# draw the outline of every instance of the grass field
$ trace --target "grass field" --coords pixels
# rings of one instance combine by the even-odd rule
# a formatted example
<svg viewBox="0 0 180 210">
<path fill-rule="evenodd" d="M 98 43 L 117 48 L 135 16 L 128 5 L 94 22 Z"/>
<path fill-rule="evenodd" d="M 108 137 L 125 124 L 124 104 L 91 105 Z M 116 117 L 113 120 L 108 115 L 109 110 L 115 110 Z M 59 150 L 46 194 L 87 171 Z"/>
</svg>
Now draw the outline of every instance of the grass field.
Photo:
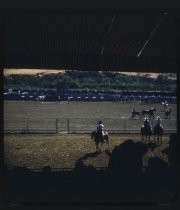
<svg viewBox="0 0 180 210">
<path fill-rule="evenodd" d="M 83 131 L 84 132 L 89 132 L 93 130 L 96 126 L 97 121 L 101 119 L 103 122 L 107 131 L 110 132 L 120 131 L 121 132 L 127 131 L 127 133 L 134 130 L 139 130 L 142 123 L 143 119 L 131 119 L 131 111 L 134 106 L 136 110 L 140 112 L 151 107 L 155 107 L 157 111 L 156 110 L 155 116 L 160 115 L 163 120 L 164 129 L 176 129 L 176 104 L 171 105 L 172 110 L 171 119 L 175 120 L 164 119 L 164 115 L 163 108 L 161 104 L 145 104 L 136 102 L 132 103 L 96 102 L 69 102 L 71 103 L 63 102 L 45 102 L 23 101 L 4 101 L 4 118 L 5 122 L 4 124 L 5 130 L 13 130 L 26 131 L 26 130 L 34 132 L 35 131 L 46 133 L 51 132 L 63 132 L 70 131 L 70 133 Z M 55 121 L 58 117 L 58 122 Z"/>
<path fill-rule="evenodd" d="M 136 102 L 132 103 L 108 102 L 69 102 L 71 103 L 63 102 L 49 102 L 27 101 L 4 101 L 4 119 L 15 118 L 54 118 L 111 118 L 130 117 L 133 105 L 135 107 L 136 111 L 140 111 L 151 108 L 151 107 L 155 107 L 157 111 L 155 114 L 164 117 L 164 112 L 160 112 L 164 109 L 161 104 L 140 103 Z M 176 104 L 171 104 L 172 111 L 171 116 L 172 119 L 176 118 L 177 113 L 176 112 Z"/>
</svg>

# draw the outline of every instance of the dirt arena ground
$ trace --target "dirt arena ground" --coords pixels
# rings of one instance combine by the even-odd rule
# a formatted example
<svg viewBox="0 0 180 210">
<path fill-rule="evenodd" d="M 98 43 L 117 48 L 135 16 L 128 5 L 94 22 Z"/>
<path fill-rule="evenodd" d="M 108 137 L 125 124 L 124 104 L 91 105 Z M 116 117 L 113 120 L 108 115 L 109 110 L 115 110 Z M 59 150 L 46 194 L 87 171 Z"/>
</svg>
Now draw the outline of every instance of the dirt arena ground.
<svg viewBox="0 0 180 210">
<path fill-rule="evenodd" d="M 90 134 L 6 134 L 4 137 L 4 162 L 6 166 L 10 169 L 16 167 L 25 167 L 31 169 L 41 169 L 44 167 L 49 166 L 53 170 L 69 169 L 70 170 L 74 168 L 77 161 L 82 160 L 84 164 L 88 166 L 90 165 L 96 168 L 101 167 L 107 167 L 109 162 L 109 156 L 115 147 L 120 145 L 124 142 L 128 140 L 132 140 L 134 142 L 141 142 L 141 135 L 137 134 L 110 134 L 110 146 L 108 150 L 108 145 L 105 143 L 101 146 L 102 152 L 94 156 L 96 149 L 94 141 L 90 139 Z M 143 156 L 143 165 L 148 167 L 148 162 L 149 158 L 155 157 L 159 157 L 164 161 L 168 163 L 168 159 L 167 155 L 162 151 L 167 148 L 168 148 L 169 144 L 170 135 L 164 135 L 162 144 L 158 145 L 153 143 L 153 141 L 149 144 L 146 141 L 145 143 L 149 148 L 147 153 Z M 151 141 L 153 138 L 151 136 Z"/>
</svg>

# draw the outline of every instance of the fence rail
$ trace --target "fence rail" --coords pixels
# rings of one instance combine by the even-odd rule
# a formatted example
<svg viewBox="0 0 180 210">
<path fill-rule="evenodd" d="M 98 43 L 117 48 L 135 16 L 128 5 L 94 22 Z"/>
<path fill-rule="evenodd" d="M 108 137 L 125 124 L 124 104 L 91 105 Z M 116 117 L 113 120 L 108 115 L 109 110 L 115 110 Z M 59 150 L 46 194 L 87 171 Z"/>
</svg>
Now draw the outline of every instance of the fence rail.
<svg viewBox="0 0 180 210">
<path fill-rule="evenodd" d="M 89 133 L 96 128 L 96 124 L 100 120 L 96 118 L 43 118 L 12 118 L 10 119 L 4 119 L 4 133 Z M 102 121 L 105 126 L 105 131 L 108 131 L 110 133 L 140 133 L 140 128 L 142 124 L 142 121 L 138 119 L 124 118 L 103 118 Z M 162 123 L 163 123 L 164 131 L 166 133 L 172 133 L 176 132 L 176 119 L 164 119 Z M 151 120 L 150 123 L 153 128 L 154 120 Z"/>
</svg>

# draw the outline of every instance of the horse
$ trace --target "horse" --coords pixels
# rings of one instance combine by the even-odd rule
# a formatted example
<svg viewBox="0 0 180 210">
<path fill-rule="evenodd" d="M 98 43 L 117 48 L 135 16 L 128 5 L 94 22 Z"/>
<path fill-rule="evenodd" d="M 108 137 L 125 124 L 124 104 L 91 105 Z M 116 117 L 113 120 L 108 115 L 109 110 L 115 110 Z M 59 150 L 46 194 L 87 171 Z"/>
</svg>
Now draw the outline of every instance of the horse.
<svg viewBox="0 0 180 210">
<path fill-rule="evenodd" d="M 154 128 L 154 140 L 155 142 L 155 137 L 157 134 L 157 139 L 159 144 L 159 138 L 161 141 L 161 145 L 162 143 L 162 139 L 163 131 L 163 127 L 159 125 L 155 125 Z"/>
<path fill-rule="evenodd" d="M 131 118 L 134 118 L 136 115 L 140 118 L 138 119 L 142 118 L 140 116 L 140 112 L 134 111 L 132 111 L 132 115 Z"/>
<path fill-rule="evenodd" d="M 171 118 L 170 117 L 170 116 L 172 109 L 170 108 L 168 109 L 166 109 L 165 112 L 165 119 Z"/>
<path fill-rule="evenodd" d="M 152 130 L 150 126 L 146 126 L 142 125 L 141 128 L 142 142 L 144 139 L 144 134 L 146 137 L 146 141 L 148 136 L 149 138 L 148 138 L 150 142 L 150 136 L 152 135 Z"/>
<path fill-rule="evenodd" d="M 140 113 L 144 116 L 145 114 L 149 115 L 149 118 L 153 117 L 154 119 L 154 111 L 156 111 L 156 109 L 154 108 L 152 108 L 148 110 L 144 110 Z"/>
<path fill-rule="evenodd" d="M 169 105 L 166 100 L 165 102 L 163 102 L 161 103 L 163 107 L 163 108 L 167 109 Z"/>
<path fill-rule="evenodd" d="M 105 141 L 108 145 L 108 150 L 109 148 L 109 137 L 107 132 L 106 131 L 104 135 L 102 135 L 102 132 L 99 132 L 95 130 L 91 132 L 91 139 L 93 139 L 96 145 L 96 153 L 98 149 L 100 152 L 101 149 L 99 147 L 99 143 L 101 143 L 101 148 L 104 142 L 105 144 Z"/>
</svg>

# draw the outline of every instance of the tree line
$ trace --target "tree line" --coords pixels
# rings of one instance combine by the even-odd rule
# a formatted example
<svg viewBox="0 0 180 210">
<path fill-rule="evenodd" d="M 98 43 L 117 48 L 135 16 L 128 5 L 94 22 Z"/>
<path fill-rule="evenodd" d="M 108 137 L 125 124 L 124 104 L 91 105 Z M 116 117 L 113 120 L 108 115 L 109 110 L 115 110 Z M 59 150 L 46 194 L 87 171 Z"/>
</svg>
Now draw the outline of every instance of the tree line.
<svg viewBox="0 0 180 210">
<path fill-rule="evenodd" d="M 4 89 L 12 88 L 14 89 L 18 88 L 39 89 L 55 89 L 58 87 L 64 89 L 76 89 L 97 90 L 103 90 L 107 91 L 111 90 L 124 91 L 167 91 L 176 92 L 176 80 L 170 79 L 165 75 L 160 75 L 156 78 L 152 78 L 147 75 L 143 76 L 135 75 L 137 76 L 131 75 L 127 75 L 115 72 L 82 71 L 65 71 L 65 73 L 52 74 L 48 74 L 40 75 L 42 74 L 30 75 L 21 75 L 15 74 L 9 75 L 4 77 Z"/>
</svg>

